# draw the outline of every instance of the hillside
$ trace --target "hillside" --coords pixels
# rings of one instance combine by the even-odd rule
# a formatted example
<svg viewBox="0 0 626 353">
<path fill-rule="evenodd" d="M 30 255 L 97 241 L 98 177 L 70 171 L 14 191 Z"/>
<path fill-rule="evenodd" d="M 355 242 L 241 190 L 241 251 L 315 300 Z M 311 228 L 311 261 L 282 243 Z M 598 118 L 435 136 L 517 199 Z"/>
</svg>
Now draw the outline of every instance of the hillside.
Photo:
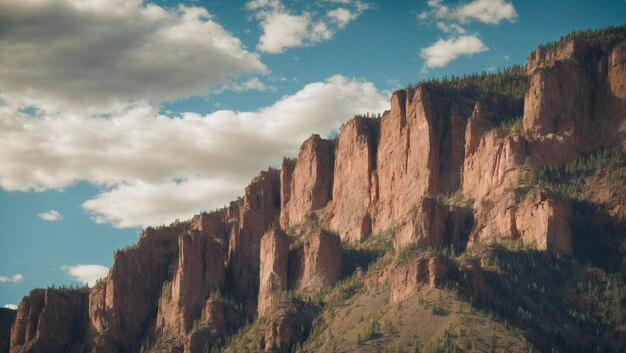
<svg viewBox="0 0 626 353">
<path fill-rule="evenodd" d="M 343 352 L 623 352 L 626 345 L 626 25 L 593 31 L 575 32 L 531 52 L 524 67 L 516 66 L 500 71 L 422 82 L 393 93 L 389 109 L 379 117 L 359 116 L 345 123 L 334 141 L 314 135 L 304 142 L 296 158 L 285 158 L 280 169 L 270 168 L 257 174 L 240 198 L 225 207 L 169 226 L 145 229 L 137 245 L 116 252 L 110 274 L 90 289 L 35 289 L 19 303 L 17 312 L 0 311 L 0 351 L 10 342 L 10 353 L 69 353 Z"/>
</svg>

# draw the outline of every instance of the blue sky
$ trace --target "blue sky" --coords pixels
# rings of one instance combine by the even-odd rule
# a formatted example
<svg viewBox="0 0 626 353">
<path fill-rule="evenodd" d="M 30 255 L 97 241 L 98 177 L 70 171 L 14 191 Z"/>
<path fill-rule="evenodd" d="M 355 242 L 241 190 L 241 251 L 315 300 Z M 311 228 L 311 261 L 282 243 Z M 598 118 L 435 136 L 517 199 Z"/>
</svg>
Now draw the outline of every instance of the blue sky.
<svg viewBox="0 0 626 353">
<path fill-rule="evenodd" d="M 301 142 L 311 133 L 328 134 L 356 113 L 383 111 L 392 90 L 423 79 L 475 72 L 524 63 L 528 54 L 540 43 L 555 40 L 572 30 L 623 24 L 626 4 L 623 0 L 551 1 L 525 0 L 403 1 L 329 0 L 307 1 L 156 1 L 0 0 L 0 41 L 0 305 L 16 304 L 31 288 L 92 282 L 110 268 L 113 251 L 135 242 L 143 226 L 157 225 L 215 208 L 234 198 L 258 170 L 277 163 L 283 155 L 294 155 Z"/>
</svg>

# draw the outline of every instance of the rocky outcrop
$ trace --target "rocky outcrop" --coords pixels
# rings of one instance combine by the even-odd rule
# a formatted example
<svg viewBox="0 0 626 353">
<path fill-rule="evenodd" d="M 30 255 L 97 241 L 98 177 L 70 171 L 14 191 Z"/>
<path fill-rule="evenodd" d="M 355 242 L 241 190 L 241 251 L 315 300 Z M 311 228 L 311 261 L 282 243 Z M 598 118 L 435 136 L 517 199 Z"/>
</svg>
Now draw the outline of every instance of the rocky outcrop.
<svg viewBox="0 0 626 353">
<path fill-rule="evenodd" d="M 470 243 L 494 241 L 500 238 L 519 239 L 525 244 L 541 250 L 547 250 L 555 254 L 572 255 L 571 234 L 568 222 L 570 207 L 568 203 L 558 199 L 539 189 L 535 189 L 525 194 L 523 190 L 515 190 L 506 193 L 496 200 L 483 200 L 481 204 L 477 209 L 477 219 L 483 220 L 471 236 Z"/>
<path fill-rule="evenodd" d="M 138 349 L 138 339 L 152 323 L 157 314 L 159 299 L 161 295 L 163 283 L 167 280 L 170 266 L 178 253 L 178 236 L 187 225 L 182 223 L 168 227 L 148 228 L 144 232 L 136 246 L 115 252 L 113 264 L 105 282 L 96 285 L 89 293 L 89 318 L 90 322 L 88 335 L 94 342 L 96 353 L 101 345 L 105 345 L 106 352 L 111 351 L 111 346 L 115 351 L 124 352 Z"/>
<path fill-rule="evenodd" d="M 361 242 L 369 236 L 372 230 L 371 208 L 377 200 L 378 188 L 374 174 L 376 167 L 376 157 L 379 123 L 378 119 L 372 119 L 357 117 L 346 124 L 341 130 L 336 147 L 332 200 L 332 208 L 330 218 L 330 226 L 339 233 L 342 240 L 349 242 Z"/>
<path fill-rule="evenodd" d="M 481 199 L 489 195 L 493 197 L 500 194 L 509 187 L 517 185 L 523 172 L 522 168 L 527 157 L 525 141 L 520 135 L 508 136 L 497 130 L 491 130 L 483 135 L 478 145 L 474 145 L 473 153 L 469 149 L 464 161 L 463 170 L 462 192 L 477 200 Z M 468 125 L 475 125 L 471 118 Z M 472 130 L 468 128 L 468 134 Z"/>
<path fill-rule="evenodd" d="M 448 271 L 449 266 L 444 258 L 437 255 L 426 254 L 407 264 L 398 265 L 391 275 L 391 295 L 390 302 L 396 303 L 404 300 L 414 295 L 423 288 L 436 288 L 437 284 L 444 278 Z"/>
<path fill-rule="evenodd" d="M 193 217 L 191 221 L 190 220 L 189 230 L 194 230 L 209 235 L 214 240 L 221 244 L 225 248 L 228 244 L 228 237 L 232 227 L 232 223 L 230 219 L 232 217 L 228 208 L 224 208 L 208 213 L 202 213 Z"/>
<path fill-rule="evenodd" d="M 178 247 L 179 251 L 177 269 L 172 281 L 164 284 L 160 301 L 156 327 L 159 332 L 175 336 L 185 334 L 189 331 L 194 320 L 199 317 L 209 295 L 213 291 L 221 288 L 224 282 L 225 268 L 225 252 L 222 246 L 214 238 L 214 233 L 208 233 L 192 230 L 181 234 L 178 238 Z M 208 231 L 213 230 L 204 228 Z"/>
<path fill-rule="evenodd" d="M 273 168 L 262 172 L 252 180 L 251 184 L 245 189 L 245 193 L 239 207 L 238 218 L 232 229 L 228 251 L 227 270 L 227 279 L 233 290 L 240 298 L 248 301 L 247 307 L 251 312 L 255 310 L 258 292 L 259 276 L 260 246 L 261 238 L 270 226 L 277 224 L 281 206 L 280 197 L 279 172 Z"/>
<path fill-rule="evenodd" d="M 241 312 L 232 306 L 232 304 L 219 297 L 210 297 L 207 301 L 202 313 L 198 326 L 190 333 L 184 342 L 183 347 L 183 353 L 193 353 L 210 351 L 217 341 L 232 335 L 244 320 Z"/>
<path fill-rule="evenodd" d="M 265 352 L 283 352 L 285 347 L 288 347 L 305 340 L 311 327 L 316 311 L 312 306 L 300 301 L 283 301 L 275 306 L 268 312 L 269 322 L 265 330 L 264 337 L 264 348 Z"/>
<path fill-rule="evenodd" d="M 342 267 L 342 251 L 340 241 L 338 237 L 324 230 L 316 229 L 311 232 L 304 237 L 302 249 L 296 257 L 294 268 L 296 287 L 304 292 L 313 293 L 317 293 L 335 284 L 341 275 Z"/>
<path fill-rule="evenodd" d="M 0 352 L 9 352 L 10 344 L 11 328 L 15 320 L 16 314 L 16 310 L 5 308 L 0 308 Z"/>
<path fill-rule="evenodd" d="M 534 150 L 545 150 L 548 146 L 561 153 L 551 154 L 545 153 L 535 160 L 537 163 L 556 165 L 572 160 L 581 152 L 589 152 L 601 146 L 623 145 L 626 122 L 626 101 L 624 97 L 624 84 L 626 53 L 623 40 L 610 42 L 600 38 L 570 38 L 549 48 L 542 46 L 532 53 L 528 60 L 526 69 L 530 77 L 530 86 L 526 96 L 524 108 L 524 128 L 529 136 L 531 147 L 536 139 L 544 142 Z M 542 138 L 551 140 L 547 146 Z M 555 146 L 556 142 L 563 146 Z"/>
<path fill-rule="evenodd" d="M 280 221 L 280 225 L 285 229 L 289 227 L 289 207 L 287 207 L 290 200 L 291 193 L 292 177 L 295 166 L 295 159 L 283 158 L 282 165 L 280 171 L 280 196 L 281 204 Z"/>
<path fill-rule="evenodd" d="M 404 220 L 404 224 L 399 230 L 394 241 L 394 245 L 396 249 L 409 246 L 419 248 L 438 247 L 452 245 L 457 248 L 464 246 L 468 239 L 471 231 L 473 222 L 471 209 L 458 206 L 445 204 L 431 197 L 424 197 L 418 202 Z"/>
<path fill-rule="evenodd" d="M 292 175 L 291 180 L 290 195 L 288 201 L 283 203 L 281 207 L 281 225 L 284 230 L 303 221 L 307 214 L 322 208 L 330 201 L 332 194 L 333 171 L 334 157 L 334 147 L 332 141 L 324 140 L 319 135 L 314 134 L 302 144 Z"/>
<path fill-rule="evenodd" d="M 572 255 L 572 244 L 571 233 L 568 221 L 570 213 L 570 205 L 566 202 L 553 197 L 542 191 L 538 190 L 532 190 L 519 205 L 516 210 L 515 217 L 516 227 L 520 237 L 525 244 L 531 244 L 540 250 L 547 250 L 555 254 L 568 255 Z"/>
<path fill-rule="evenodd" d="M 81 342 L 86 325 L 87 313 L 87 291 L 79 289 L 36 289 L 23 299 L 18 307 L 14 323 L 11 332 L 10 347 L 10 353 L 33 353 L 38 352 L 61 353 L 70 352 L 77 349 Z"/>
<path fill-rule="evenodd" d="M 260 276 L 260 280 L 258 302 L 258 312 L 259 316 L 263 316 L 267 310 L 282 298 L 282 292 L 287 289 L 289 252 L 289 245 L 290 241 L 287 235 L 278 228 L 273 228 L 266 233 L 261 240 Z"/>
<path fill-rule="evenodd" d="M 391 110 L 380 119 L 380 139 L 377 155 L 377 171 L 379 200 L 374 213 L 374 231 L 381 231 L 389 227 L 392 222 L 405 216 L 410 210 L 423 196 L 452 191 L 458 187 L 460 181 L 465 149 L 464 140 L 467 121 L 472 112 L 476 99 L 473 93 L 442 89 L 434 85 L 422 84 L 414 90 L 408 89 L 395 92 L 391 101 Z"/>
</svg>

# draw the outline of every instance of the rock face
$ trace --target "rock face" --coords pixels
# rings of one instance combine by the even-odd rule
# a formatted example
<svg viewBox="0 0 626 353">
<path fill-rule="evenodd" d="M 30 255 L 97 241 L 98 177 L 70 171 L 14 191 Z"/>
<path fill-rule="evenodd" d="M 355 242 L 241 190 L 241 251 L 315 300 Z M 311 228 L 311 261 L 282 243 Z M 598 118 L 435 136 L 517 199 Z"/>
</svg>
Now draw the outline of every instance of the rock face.
<svg viewBox="0 0 626 353">
<path fill-rule="evenodd" d="M 539 190 L 533 190 L 519 205 L 515 214 L 515 221 L 519 235 L 525 244 L 534 244 L 538 250 L 547 250 L 555 254 L 568 255 L 572 255 L 571 232 L 568 222 L 568 218 L 570 213 L 570 205 L 566 202 L 555 198 Z"/>
<path fill-rule="evenodd" d="M 11 331 L 10 348 L 11 353 L 45 352 L 56 353 L 64 353 L 77 349 L 76 345 L 80 344 L 86 326 L 87 310 L 87 292 L 83 290 L 65 289 L 36 289 L 23 299 L 18 307 L 14 323 Z"/>
<path fill-rule="evenodd" d="M 382 231 L 407 214 L 423 196 L 453 191 L 459 185 L 464 158 L 464 140 L 467 121 L 473 110 L 476 99 L 473 95 L 457 91 L 446 91 L 434 86 L 425 84 L 419 86 L 414 90 L 408 89 L 395 92 L 391 100 L 391 110 L 380 119 L 380 140 L 377 153 L 377 171 L 379 200 L 374 213 L 374 232 Z"/>
<path fill-rule="evenodd" d="M 551 196 L 543 191 L 536 189 L 524 195 L 522 191 L 504 193 L 497 201 L 484 200 L 482 205 L 478 207 L 478 218 L 486 220 L 475 229 L 471 237 L 471 243 L 482 241 L 490 241 L 497 238 L 521 239 L 524 244 L 531 245 L 541 250 L 547 250 L 555 254 L 572 255 L 571 234 L 568 222 L 570 207 L 568 203 Z M 516 201 L 521 198 L 521 202 Z"/>
<path fill-rule="evenodd" d="M 526 69 L 530 77 L 530 86 L 524 103 L 524 130 L 531 135 L 531 141 L 551 135 L 557 135 L 551 140 L 560 139 L 564 145 L 557 149 L 569 152 L 555 155 L 538 161 L 544 164 L 560 164 L 575 158 L 578 152 L 588 152 L 601 146 L 623 145 L 626 116 L 626 101 L 624 97 L 624 80 L 626 53 L 623 40 L 611 45 L 599 40 L 586 40 L 578 38 L 572 38 L 553 48 L 540 47 L 529 57 Z"/>
<path fill-rule="evenodd" d="M 244 299 L 248 300 L 248 308 L 252 311 L 256 309 L 256 303 L 258 292 L 259 274 L 260 244 L 261 238 L 268 228 L 278 222 L 281 204 L 280 199 L 280 176 L 278 171 L 273 169 L 259 173 L 245 190 L 245 194 L 239 208 L 238 219 L 231 232 L 228 254 L 227 267 L 227 279 L 235 292 Z"/>
<path fill-rule="evenodd" d="M 471 210 L 457 206 L 444 204 L 431 197 L 424 197 L 410 213 L 405 219 L 404 225 L 399 231 L 394 241 L 394 245 L 396 249 L 409 246 L 421 248 L 447 246 L 451 244 L 457 247 L 461 247 L 466 243 L 472 228 L 473 219 Z"/>
<path fill-rule="evenodd" d="M 6 308 L 0 308 L 0 352 L 9 352 L 10 344 L 11 328 L 15 320 L 16 315 L 16 311 Z"/>
<path fill-rule="evenodd" d="M 167 227 L 147 228 L 136 245 L 117 252 L 109 276 L 90 290 L 35 290 L 25 297 L 16 312 L 0 310 L 0 352 L 132 353 L 145 350 L 179 353 L 203 353 L 239 330 L 246 320 L 258 312 L 268 325 L 259 343 L 272 352 L 276 345 L 302 341 L 317 310 L 285 295 L 288 289 L 307 295 L 319 293 L 336 283 L 342 273 L 342 243 L 360 243 L 390 228 L 396 250 L 452 246 L 458 249 L 503 238 L 513 239 L 560 256 L 576 254 L 572 237 L 574 215 L 596 216 L 535 185 L 528 185 L 527 170 L 534 166 L 557 166 L 600 148 L 626 148 L 626 27 L 611 28 L 613 34 L 575 36 L 532 52 L 525 69 L 529 86 L 524 95 L 514 88 L 526 87 L 525 76 L 490 75 L 438 82 L 428 82 L 393 93 L 390 109 L 379 119 L 358 117 L 345 124 L 335 144 L 314 135 L 304 142 L 296 159 L 284 159 L 280 171 L 272 168 L 257 175 L 240 198 L 221 209 Z M 377 286 L 391 277 L 391 302 L 403 301 L 425 287 L 433 287 L 445 276 L 462 275 L 472 298 L 485 297 L 487 273 L 475 264 L 424 253 L 406 263 L 395 262 L 372 276 L 356 275 L 357 279 L 368 277 L 364 287 Z M 583 198 L 607 207 L 606 221 L 622 220 L 611 228 L 611 246 L 624 246 L 621 226 L 626 216 L 623 180 L 599 173 L 587 178 Z M 156 338 L 162 346 L 149 348 Z"/>
<path fill-rule="evenodd" d="M 89 294 L 89 311 L 90 329 L 89 336 L 95 339 L 97 351 L 99 344 L 104 344 L 108 347 L 115 347 L 116 351 L 125 352 L 137 349 L 137 339 L 151 323 L 150 320 L 156 316 L 163 284 L 167 279 L 170 265 L 178 252 L 178 236 L 184 228 L 184 223 L 176 226 L 146 229 L 137 245 L 131 248 L 116 252 L 114 256 L 114 263 L 107 277 L 106 281 L 94 287 Z"/>
<path fill-rule="evenodd" d="M 445 259 L 436 255 L 425 255 L 410 263 L 397 266 L 391 276 L 391 302 L 396 303 L 404 300 L 414 295 L 423 288 L 435 288 L 438 282 L 442 280 L 448 271 L 448 265 Z"/>
<path fill-rule="evenodd" d="M 225 252 L 222 246 L 214 238 L 214 233 L 208 233 L 194 230 L 185 232 L 178 237 L 178 247 L 179 251 L 177 269 L 172 281 L 164 284 L 157 317 L 157 330 L 172 335 L 180 335 L 188 332 L 195 318 L 199 317 L 202 309 L 211 291 L 219 289 L 223 286 L 225 273 Z M 211 229 L 203 228 L 210 231 Z"/>
<path fill-rule="evenodd" d="M 260 281 L 258 303 L 258 310 L 259 316 L 264 315 L 266 311 L 274 305 L 276 301 L 280 300 L 281 296 L 280 292 L 287 290 L 289 251 L 289 237 L 277 227 L 268 231 L 261 240 L 260 277 Z"/>
<path fill-rule="evenodd" d="M 342 265 L 342 253 L 340 240 L 332 234 L 320 229 L 317 229 L 306 235 L 303 242 L 302 253 L 298 262 L 295 275 L 297 288 L 305 292 L 316 293 L 335 284 L 341 275 Z"/>
<path fill-rule="evenodd" d="M 292 177 L 295 166 L 295 159 L 284 158 L 280 172 L 280 198 L 281 202 L 280 225 L 284 228 L 289 228 L 289 207 L 287 207 L 290 200 L 291 194 Z"/>
<path fill-rule="evenodd" d="M 346 124 L 341 130 L 336 148 L 332 200 L 332 209 L 330 219 L 330 226 L 339 233 L 342 240 L 350 242 L 361 242 L 369 236 L 372 230 L 371 208 L 377 200 L 377 190 L 376 179 L 373 174 L 376 169 L 376 157 L 379 123 L 378 119 L 356 118 Z"/>
<path fill-rule="evenodd" d="M 303 221 L 306 215 L 311 212 L 325 207 L 332 195 L 333 168 L 334 158 L 334 147 L 332 142 L 327 140 L 322 139 L 319 135 L 312 135 L 301 147 L 293 172 L 291 179 L 290 196 L 287 202 L 283 202 L 281 213 L 281 226 L 286 229 Z"/>
<path fill-rule="evenodd" d="M 214 298 L 210 297 L 207 301 L 202 313 L 200 323 L 196 329 L 187 337 L 183 345 L 183 353 L 188 353 L 205 352 L 211 349 L 216 339 L 222 339 L 233 334 L 240 325 L 243 320 L 241 312 L 237 310 L 231 305 L 220 298 Z"/>
<path fill-rule="evenodd" d="M 281 348 L 287 347 L 295 343 L 302 342 L 306 337 L 311 327 L 311 324 L 315 314 L 315 310 L 311 306 L 299 301 L 284 301 L 270 310 L 269 315 L 272 319 L 267 325 L 264 336 L 264 347 L 265 352 L 284 352 Z"/>
<path fill-rule="evenodd" d="M 493 130 L 483 135 L 478 144 L 474 146 L 473 153 L 468 147 L 468 153 L 465 158 L 463 169 L 463 178 L 462 189 L 463 193 L 476 199 L 480 199 L 489 195 L 498 195 L 511 186 L 517 184 L 522 174 L 522 167 L 527 156 L 524 138 L 519 135 L 507 136 L 497 130 Z M 471 118 L 469 124 L 475 124 Z"/>
</svg>

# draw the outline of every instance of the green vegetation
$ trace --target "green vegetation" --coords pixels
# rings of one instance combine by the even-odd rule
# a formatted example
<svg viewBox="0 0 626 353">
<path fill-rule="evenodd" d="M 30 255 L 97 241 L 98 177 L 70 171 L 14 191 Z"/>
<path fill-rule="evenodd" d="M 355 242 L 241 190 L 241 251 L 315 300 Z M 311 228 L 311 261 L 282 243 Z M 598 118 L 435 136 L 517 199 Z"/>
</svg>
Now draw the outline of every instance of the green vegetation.
<svg viewBox="0 0 626 353">
<path fill-rule="evenodd" d="M 489 93 L 495 93 L 512 97 L 522 99 L 527 91 L 529 82 L 523 66 L 517 65 L 494 71 L 487 71 L 459 76 L 444 77 L 440 79 L 431 79 L 424 82 L 427 86 L 475 92 L 481 95 Z M 415 89 L 416 85 L 408 85 L 407 89 Z"/>
<path fill-rule="evenodd" d="M 565 197 L 575 199 L 580 199 L 585 191 L 585 182 L 587 178 L 595 174 L 604 173 L 613 178 L 620 179 L 626 179 L 626 154 L 624 151 L 615 149 L 600 149 L 588 155 L 584 156 L 564 165 L 558 166 L 536 166 L 529 162 L 525 164 L 526 173 L 520 183 L 523 185 L 536 186 L 555 192 Z"/>
<path fill-rule="evenodd" d="M 590 29 L 579 31 L 574 31 L 562 37 L 557 41 L 549 42 L 539 46 L 540 48 L 544 48 L 550 50 L 563 48 L 566 43 L 573 39 L 583 40 L 602 51 L 607 52 L 613 48 L 618 43 L 626 40 L 626 27 L 622 26 L 610 26 L 598 29 Z"/>
<path fill-rule="evenodd" d="M 455 290 L 459 295 L 480 308 L 496 315 L 499 319 L 510 323 L 524 331 L 526 336 L 543 351 L 548 351 L 554 347 L 564 352 L 575 351 L 592 351 L 592 347 L 601 347 L 606 351 L 613 351 L 614 347 L 605 341 L 601 333 L 611 332 L 622 325 L 626 324 L 626 288 L 621 274 L 607 274 L 602 271 L 587 272 L 579 265 L 571 260 L 551 256 L 547 253 L 534 250 L 511 251 L 499 244 L 471 248 L 463 256 L 464 260 L 482 264 L 482 275 L 489 289 L 479 297 L 474 297 L 476 273 L 465 266 L 461 266 L 447 277 L 443 287 Z M 590 339 L 587 346 L 580 346 L 580 340 L 575 339 L 583 335 L 588 335 Z M 584 301 L 589 304 L 580 306 L 573 303 Z"/>
<path fill-rule="evenodd" d="M 364 342 L 373 339 L 381 335 L 380 328 L 380 324 L 377 319 L 373 319 L 365 328 L 362 334 L 357 335 L 357 344 L 360 345 Z"/>
</svg>

